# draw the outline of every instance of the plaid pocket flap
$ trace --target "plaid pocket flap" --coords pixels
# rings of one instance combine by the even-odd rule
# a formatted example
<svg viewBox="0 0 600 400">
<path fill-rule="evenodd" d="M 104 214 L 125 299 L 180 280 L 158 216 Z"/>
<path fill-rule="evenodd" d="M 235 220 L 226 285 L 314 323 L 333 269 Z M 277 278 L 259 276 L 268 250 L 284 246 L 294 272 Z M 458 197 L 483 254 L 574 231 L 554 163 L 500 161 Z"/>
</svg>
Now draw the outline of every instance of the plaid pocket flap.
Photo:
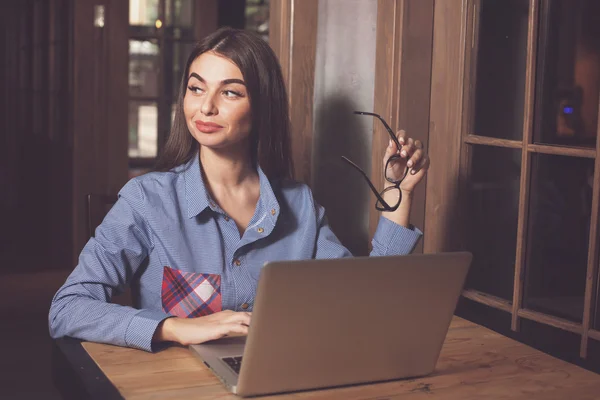
<svg viewBox="0 0 600 400">
<path fill-rule="evenodd" d="M 186 318 L 198 317 L 222 311 L 221 282 L 221 276 L 218 274 L 206 274 L 200 273 L 184 272 L 165 266 L 163 272 L 161 296 L 163 310 L 170 315 Z"/>
</svg>

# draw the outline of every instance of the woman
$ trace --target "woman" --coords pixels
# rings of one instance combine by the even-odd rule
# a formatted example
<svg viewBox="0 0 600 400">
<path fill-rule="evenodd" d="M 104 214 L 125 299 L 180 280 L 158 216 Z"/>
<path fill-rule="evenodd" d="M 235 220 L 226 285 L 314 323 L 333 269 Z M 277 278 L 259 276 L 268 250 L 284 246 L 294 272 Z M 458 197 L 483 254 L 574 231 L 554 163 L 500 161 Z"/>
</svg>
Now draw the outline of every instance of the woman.
<svg viewBox="0 0 600 400">
<path fill-rule="evenodd" d="M 292 181 L 288 104 L 280 67 L 274 54 L 264 41 L 246 32 L 227 28 L 219 30 L 202 41 L 190 55 L 182 81 L 173 128 L 155 172 L 130 180 L 120 191 L 118 200 L 82 251 L 77 266 L 52 301 L 49 322 L 52 337 L 71 336 L 86 340 L 133 347 L 151 351 L 154 343 L 169 341 L 186 345 L 214 339 L 231 334 L 246 334 L 261 266 L 271 260 L 345 257 L 352 255 L 339 242 L 327 224 L 323 208 L 316 204 L 308 187 Z M 424 175 L 429 162 L 418 146 L 400 133 L 403 150 L 392 144 L 388 147 L 385 160 L 400 150 L 404 156 L 398 163 L 407 163 L 414 171 L 402 183 L 403 198 L 400 208 L 383 216 L 373 240 L 373 255 L 407 254 L 411 251 L 421 235 L 420 231 L 408 228 L 411 192 Z M 114 293 L 122 292 L 128 284 L 134 287 L 136 308 L 108 303 Z"/>
</svg>

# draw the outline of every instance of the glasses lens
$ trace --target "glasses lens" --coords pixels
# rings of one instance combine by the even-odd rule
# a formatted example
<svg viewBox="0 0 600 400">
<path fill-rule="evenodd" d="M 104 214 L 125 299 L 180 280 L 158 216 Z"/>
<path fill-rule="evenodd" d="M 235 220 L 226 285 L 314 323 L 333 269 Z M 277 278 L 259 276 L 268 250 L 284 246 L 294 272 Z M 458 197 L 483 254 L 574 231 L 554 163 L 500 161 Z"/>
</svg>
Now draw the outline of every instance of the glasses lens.
<svg viewBox="0 0 600 400">
<path fill-rule="evenodd" d="M 376 209 L 382 211 L 393 211 L 397 209 L 401 201 L 401 192 L 399 188 L 394 186 L 390 186 L 382 191 L 379 195 L 386 201 L 389 208 L 387 207 L 378 200 L 376 204 Z"/>
<path fill-rule="evenodd" d="M 389 182 L 394 183 L 398 183 L 402 181 L 406 175 L 408 171 L 405 164 L 407 162 L 401 158 L 400 155 L 392 155 L 388 160 L 386 164 L 385 171 L 385 179 Z"/>
</svg>

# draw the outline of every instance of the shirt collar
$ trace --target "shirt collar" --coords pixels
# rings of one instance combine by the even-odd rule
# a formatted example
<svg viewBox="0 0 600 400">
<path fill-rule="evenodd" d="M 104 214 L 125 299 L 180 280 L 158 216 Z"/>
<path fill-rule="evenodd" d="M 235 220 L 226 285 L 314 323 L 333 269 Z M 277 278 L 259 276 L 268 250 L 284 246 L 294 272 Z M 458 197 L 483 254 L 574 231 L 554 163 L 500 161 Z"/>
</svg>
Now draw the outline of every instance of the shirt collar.
<svg viewBox="0 0 600 400">
<path fill-rule="evenodd" d="M 195 153 L 191 160 L 186 163 L 182 172 L 184 177 L 185 185 L 185 194 L 187 206 L 187 217 L 192 218 L 197 216 L 207 208 L 217 209 L 208 192 L 201 173 L 201 167 L 199 159 L 199 153 Z M 259 176 L 260 188 L 260 195 L 255 216 L 269 219 L 274 226 L 280 212 L 280 207 L 271 185 L 267 177 L 258 165 L 257 171 Z"/>
<path fill-rule="evenodd" d="M 182 173 L 185 181 L 185 194 L 187 206 L 187 217 L 192 218 L 198 215 L 209 206 L 209 197 L 201 174 L 199 158 L 199 153 L 196 152 L 192 158 L 185 165 Z"/>
</svg>

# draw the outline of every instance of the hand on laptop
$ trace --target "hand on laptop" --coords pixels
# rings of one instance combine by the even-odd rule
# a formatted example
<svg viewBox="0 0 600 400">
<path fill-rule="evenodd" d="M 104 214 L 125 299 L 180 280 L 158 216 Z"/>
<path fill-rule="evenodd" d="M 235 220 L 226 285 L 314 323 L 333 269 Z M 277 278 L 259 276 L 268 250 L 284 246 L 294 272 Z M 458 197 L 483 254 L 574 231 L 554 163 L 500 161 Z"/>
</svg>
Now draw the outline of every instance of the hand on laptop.
<svg viewBox="0 0 600 400">
<path fill-rule="evenodd" d="M 164 320 L 157 329 L 154 336 L 153 341 L 172 341 L 184 345 L 197 344 L 227 336 L 238 336 L 247 335 L 252 313 L 246 312 L 235 312 L 230 310 L 226 310 L 206 316 L 194 318 L 181 318 L 175 317 Z"/>
</svg>

